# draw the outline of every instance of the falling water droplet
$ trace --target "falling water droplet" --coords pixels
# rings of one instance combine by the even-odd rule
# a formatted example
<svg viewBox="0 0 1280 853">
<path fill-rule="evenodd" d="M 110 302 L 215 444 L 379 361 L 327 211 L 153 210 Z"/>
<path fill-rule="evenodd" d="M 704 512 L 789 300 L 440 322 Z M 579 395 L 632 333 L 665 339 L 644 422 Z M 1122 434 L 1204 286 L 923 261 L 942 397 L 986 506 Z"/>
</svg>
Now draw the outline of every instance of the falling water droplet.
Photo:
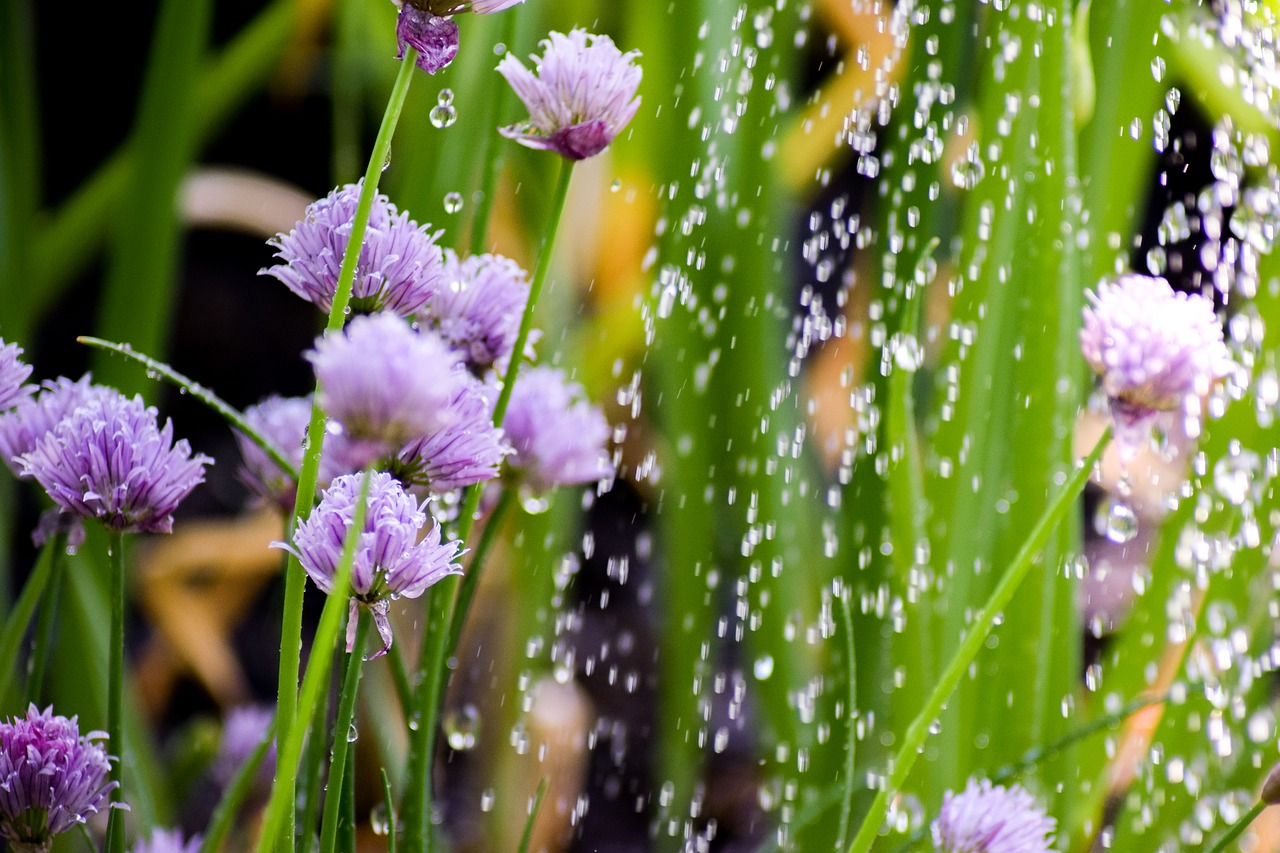
<svg viewBox="0 0 1280 853">
<path fill-rule="evenodd" d="M 444 89 L 439 93 L 438 102 L 429 113 L 429 120 L 434 127 L 442 129 L 453 125 L 457 119 L 457 111 L 453 104 L 453 94 L 451 89 Z"/>
<path fill-rule="evenodd" d="M 472 704 L 468 703 L 458 709 L 451 709 L 445 716 L 443 723 L 447 742 L 450 748 L 456 751 L 463 751 L 470 750 L 476 745 L 480 721 L 479 710 Z"/>
<path fill-rule="evenodd" d="M 1241 506 L 1250 498 L 1253 487 L 1254 480 L 1260 469 L 1261 465 L 1259 458 L 1254 452 L 1233 447 L 1234 452 L 1230 452 L 1215 463 L 1213 471 L 1213 481 L 1215 489 L 1230 503 L 1235 506 Z"/>
<path fill-rule="evenodd" d="M 756 678 L 762 681 L 770 678 L 774 669 L 774 661 L 772 657 L 767 654 L 756 659 L 753 670 Z"/>
<path fill-rule="evenodd" d="M 452 214 L 456 213 L 462 208 L 464 200 L 461 193 L 454 191 L 446 194 L 443 200 L 443 205 L 446 212 Z"/>
<path fill-rule="evenodd" d="M 1114 498 L 1110 498 L 1099 505 L 1095 520 L 1095 530 L 1110 541 L 1121 544 L 1131 541 L 1136 536 L 1138 529 L 1138 520 L 1134 511 L 1128 504 Z"/>
</svg>

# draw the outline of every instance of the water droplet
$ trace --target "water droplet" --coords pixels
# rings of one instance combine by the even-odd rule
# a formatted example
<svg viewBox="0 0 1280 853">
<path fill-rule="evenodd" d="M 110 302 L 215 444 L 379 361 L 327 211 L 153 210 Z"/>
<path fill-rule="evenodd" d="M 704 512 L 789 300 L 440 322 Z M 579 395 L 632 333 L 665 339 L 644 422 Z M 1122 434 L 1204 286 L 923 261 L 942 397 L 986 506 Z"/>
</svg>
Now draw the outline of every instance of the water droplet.
<svg viewBox="0 0 1280 853">
<path fill-rule="evenodd" d="M 767 654 L 756 659 L 753 670 L 755 677 L 759 680 L 766 680 L 770 678 L 774 669 L 774 661 L 772 657 Z"/>
<path fill-rule="evenodd" d="M 1233 447 L 1232 451 L 1215 463 L 1213 473 L 1214 488 L 1230 503 L 1235 506 L 1241 506 L 1252 496 L 1254 480 L 1261 467 L 1259 457 L 1251 451 Z"/>
<path fill-rule="evenodd" d="M 451 709 L 446 713 L 443 724 L 447 742 L 450 748 L 456 751 L 464 751 L 472 749 L 476 745 L 480 722 L 479 712 L 475 705 L 468 703 L 457 709 Z"/>
<path fill-rule="evenodd" d="M 452 214 L 457 213 L 463 206 L 464 201 L 461 193 L 455 191 L 447 193 L 444 197 L 443 205 L 446 212 Z"/>
<path fill-rule="evenodd" d="M 385 804 L 379 803 L 373 807 L 370 813 L 370 828 L 375 835 L 382 836 L 388 835 L 390 831 L 390 822 Z"/>
<path fill-rule="evenodd" d="M 441 90 L 438 95 L 438 104 L 447 106 L 452 104 L 454 99 L 454 94 L 452 89 L 446 87 Z"/>
<path fill-rule="evenodd" d="M 429 113 L 429 119 L 431 124 L 435 127 L 441 129 L 452 126 L 457 121 L 457 109 L 450 103 L 446 103 L 442 102 L 433 107 Z"/>
<path fill-rule="evenodd" d="M 1095 531 L 1110 541 L 1121 544 L 1131 541 L 1138 533 L 1138 520 L 1134 511 L 1128 504 L 1114 498 L 1110 498 L 1100 503 L 1095 519 Z"/>
<path fill-rule="evenodd" d="M 353 743 L 357 741 L 359 737 L 358 729 L 354 723 L 350 723 L 347 735 L 347 741 Z"/>
</svg>

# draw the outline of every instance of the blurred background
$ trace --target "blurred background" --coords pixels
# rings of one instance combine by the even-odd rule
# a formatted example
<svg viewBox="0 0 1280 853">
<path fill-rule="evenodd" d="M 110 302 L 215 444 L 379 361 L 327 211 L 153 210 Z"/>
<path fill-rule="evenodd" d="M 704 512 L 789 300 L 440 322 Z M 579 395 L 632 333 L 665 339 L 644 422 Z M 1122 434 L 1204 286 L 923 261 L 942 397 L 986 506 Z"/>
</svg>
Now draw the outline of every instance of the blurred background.
<svg viewBox="0 0 1280 853">
<path fill-rule="evenodd" d="M 1172 424 L 1160 448 L 1122 475 L 1114 458 L 1047 551 L 1048 570 L 1020 593 L 999 636 L 958 692 L 910 792 L 892 804 L 890 840 L 919 847 L 944 791 L 1116 712 L 1130 700 L 1182 687 L 1196 699 L 1036 764 L 1029 783 L 1058 817 L 1065 849 L 1200 849 L 1277 755 L 1271 681 L 1224 678 L 1273 648 L 1276 616 L 1256 603 L 1274 569 L 1274 347 L 1277 118 L 1274 3 L 976 2 L 530 0 L 509 14 L 459 16 L 461 53 L 443 74 L 415 79 L 380 187 L 393 201 L 465 253 L 488 158 L 499 163 L 492 218 L 479 244 L 533 267 L 557 164 L 492 132 L 521 114 L 493 68 L 506 50 L 526 58 L 549 29 L 589 28 L 643 54 L 642 109 L 608 153 L 578 166 L 539 322 L 538 360 L 566 366 L 613 423 L 617 478 L 599 488 L 564 491 L 508 520 L 453 667 L 440 761 L 441 825 L 457 851 L 514 850 L 539 779 L 551 785 L 531 849 L 575 851 L 833 849 L 848 727 L 856 742 L 857 804 L 866 807 L 901 731 L 1067 465 L 1102 429 L 1075 338 L 1084 289 L 1121 270 L 1145 271 L 1218 300 L 1239 358 L 1261 380 L 1220 400 L 1231 426 L 1185 436 Z M 200 830 L 219 794 L 212 762 L 228 712 L 274 702 L 280 615 L 280 518 L 249 500 L 231 431 L 204 406 L 128 364 L 74 343 L 83 333 L 132 344 L 244 408 L 271 394 L 308 394 L 313 378 L 302 356 L 323 324 L 315 309 L 257 271 L 273 262 L 266 238 L 292 227 L 307 203 L 360 176 L 395 72 L 394 6 L 385 0 L 196 0 L 60 6 L 1 0 L 0 334 L 23 345 L 39 379 L 84 373 L 146 396 L 216 466 L 182 510 L 175 535 L 136 544 L 130 657 L 142 796 L 136 820 Z M 407 733 L 386 666 L 370 664 L 359 710 L 358 809 L 368 850 L 386 849 L 379 767 L 398 785 Z M 99 726 L 103 691 L 87 689 L 81 660 L 106 628 L 92 619 L 102 595 L 89 569 L 66 587 L 49 698 Z M 0 485 L 1 593 L 11 597 L 30 565 L 39 500 L 9 479 Z M 1204 740 L 1205 720 L 1225 706 L 1237 749 Z M 1154 767 L 1177 753 L 1218 799 Z M 396 614 L 409 656 L 419 615 L 408 602 Z M 1265 825 L 1252 850 L 1280 849 Z M 1243 479 L 1242 500 L 1220 485 Z"/>
</svg>

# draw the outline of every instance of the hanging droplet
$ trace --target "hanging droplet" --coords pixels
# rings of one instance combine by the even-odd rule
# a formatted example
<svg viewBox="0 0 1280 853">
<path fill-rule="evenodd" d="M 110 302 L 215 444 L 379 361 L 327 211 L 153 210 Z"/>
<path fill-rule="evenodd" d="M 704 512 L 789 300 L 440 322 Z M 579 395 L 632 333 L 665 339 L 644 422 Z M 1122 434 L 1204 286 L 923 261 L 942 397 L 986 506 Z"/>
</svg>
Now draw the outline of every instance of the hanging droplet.
<svg viewBox="0 0 1280 853">
<path fill-rule="evenodd" d="M 373 807 L 370 813 L 370 827 L 373 833 L 378 836 L 387 836 L 390 832 L 390 822 L 385 804 L 379 803 Z"/>
<path fill-rule="evenodd" d="M 353 722 L 349 727 L 347 734 L 347 740 L 352 743 L 356 742 L 359 737 L 358 729 Z"/>
<path fill-rule="evenodd" d="M 479 710 L 472 704 L 468 703 L 458 709 L 451 709 L 446 713 L 443 724 L 447 742 L 450 748 L 456 751 L 463 751 L 470 750 L 476 745 L 480 722 Z"/>
</svg>

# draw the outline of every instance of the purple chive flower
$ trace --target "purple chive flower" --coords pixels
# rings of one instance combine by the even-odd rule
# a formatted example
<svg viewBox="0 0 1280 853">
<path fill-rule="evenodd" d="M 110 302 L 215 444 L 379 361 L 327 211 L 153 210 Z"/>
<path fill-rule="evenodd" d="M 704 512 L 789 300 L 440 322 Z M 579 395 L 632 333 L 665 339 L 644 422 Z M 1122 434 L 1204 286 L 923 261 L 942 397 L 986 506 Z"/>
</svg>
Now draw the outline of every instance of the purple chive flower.
<svg viewBox="0 0 1280 853">
<path fill-rule="evenodd" d="M 398 47 L 397 59 L 404 59 L 407 46 L 417 51 L 417 66 L 428 74 L 435 74 L 451 63 L 459 50 L 459 32 L 457 24 L 449 19 L 452 15 L 466 12 L 489 14 L 509 9 L 524 0 L 405 0 L 393 0 L 400 9 L 396 28 Z"/>
<path fill-rule="evenodd" d="M 310 398 L 285 398 L 273 395 L 244 411 L 244 418 L 251 426 L 270 441 L 296 469 L 301 467 L 304 454 L 304 442 L 309 425 L 312 403 Z M 296 492 L 294 482 L 258 445 L 239 432 L 234 431 L 243 462 L 240 474 L 247 487 L 256 495 L 288 512 L 292 510 Z M 342 434 L 325 436 L 317 480 L 322 488 L 336 476 L 356 470 L 360 466 L 351 459 L 353 453 Z"/>
<path fill-rule="evenodd" d="M 562 371 L 548 367 L 534 367 L 518 376 L 513 387 L 503 426 L 514 452 L 509 461 L 510 466 L 535 490 L 541 492 L 558 485 L 572 485 L 596 481 L 610 474 L 613 468 L 605 448 L 610 436 L 610 428 L 602 413 L 584 399 L 582 386 L 567 381 Z"/>
<path fill-rule="evenodd" d="M 407 317 L 419 311 L 432 291 L 440 286 L 443 271 L 441 250 L 435 243 L 438 234 L 432 234 L 402 213 L 383 194 L 377 194 L 374 201 L 356 269 L 350 304 L 355 313 L 373 313 L 385 310 Z M 301 297 L 327 312 L 331 308 L 363 181 L 339 188 L 308 206 L 304 216 L 287 235 L 282 233 L 269 241 L 283 262 L 259 272 L 276 277 Z"/>
<path fill-rule="evenodd" d="M 530 111 L 529 122 L 501 129 L 501 133 L 529 147 L 553 151 L 570 160 L 582 160 L 600 153 L 634 117 L 641 102 L 636 93 L 642 78 L 642 69 L 633 63 L 639 52 L 621 53 L 609 37 L 576 29 L 565 35 L 554 31 L 542 43 L 544 50 L 542 57 L 532 56 L 537 72 L 532 72 L 510 53 L 496 66 Z"/>
<path fill-rule="evenodd" d="M 394 314 L 384 313 L 354 319 L 342 334 L 319 338 L 316 349 L 305 354 L 314 366 L 320 389 L 320 402 L 325 411 L 340 424 L 347 439 L 366 448 L 361 466 L 389 453 L 408 442 L 448 426 L 456 415 L 449 405 L 467 374 L 460 368 L 457 356 L 435 332 L 417 332 Z"/>
<path fill-rule="evenodd" d="M 200 453 L 193 457 L 186 439 L 174 443 L 171 420 L 159 427 L 156 410 L 146 406 L 141 397 L 128 398 L 112 389 L 106 389 L 70 413 L 29 452 L 20 457 L 24 475 L 33 477 L 64 512 L 99 521 L 115 531 L 171 532 L 176 506 L 204 479 L 204 466 L 213 461 Z"/>
<path fill-rule="evenodd" d="M 6 411 L 13 408 L 20 402 L 30 397 L 37 387 L 26 382 L 32 371 L 32 367 L 19 360 L 24 350 L 16 344 L 6 344 L 0 338 L 0 411 Z"/>
<path fill-rule="evenodd" d="M 356 548 L 351 580 L 351 613 L 348 626 L 348 652 L 353 648 L 358 604 L 369 607 L 384 645 L 374 658 L 389 649 L 392 639 L 388 613 L 388 599 L 402 597 L 415 598 L 446 575 L 460 573 L 460 568 L 453 563 L 459 547 L 455 540 L 442 545 L 439 524 L 434 524 L 419 541 L 420 532 L 428 520 L 422 505 L 387 472 L 371 474 L 365 522 Z M 348 529 L 353 522 L 362 487 L 364 474 L 353 474 L 335 479 L 307 520 L 298 524 L 292 544 L 276 542 L 272 545 L 289 551 L 297 557 L 314 583 L 327 594 L 332 592 Z"/>
<path fill-rule="evenodd" d="M 1007 788 L 992 785 L 988 779 L 978 782 L 971 779 L 962 794 L 947 792 L 937 820 L 932 825 L 934 842 L 939 853 L 1049 853 L 1056 822 L 1046 815 L 1031 795 L 1017 784 Z"/>
<path fill-rule="evenodd" d="M 476 379 L 462 384 L 450 405 L 455 417 L 449 426 L 404 445 L 393 461 L 393 470 L 400 479 L 408 485 L 421 487 L 434 494 L 440 494 L 496 477 L 502 461 L 509 451 L 501 430 L 493 426 L 491 418 L 494 399 L 485 386 Z"/>
<path fill-rule="evenodd" d="M 64 377 L 43 383 L 37 396 L 21 400 L 13 410 L 0 415 L 0 457 L 16 476 L 25 477 L 17 457 L 34 450 L 38 441 L 51 431 L 66 417 L 77 408 L 105 393 L 111 393 L 110 389 L 92 384 L 91 376 L 87 374 L 74 382 Z"/>
<path fill-rule="evenodd" d="M 1201 296 L 1178 293 L 1164 279 L 1128 273 L 1114 282 L 1101 282 L 1096 293 L 1088 292 L 1080 338 L 1083 355 L 1102 380 L 1102 386 L 1110 401 L 1118 444 L 1126 456 L 1132 457 L 1147 439 L 1158 413 L 1194 406 L 1195 399 L 1209 392 L 1216 381 L 1228 375 L 1234 367 L 1223 340 L 1223 334 L 1211 301 Z"/>
<path fill-rule="evenodd" d="M 185 842 L 182 832 L 176 829 L 155 828 L 149 839 L 138 841 L 131 853 L 198 853 L 201 843 L 201 838 L 198 834 Z"/>
<path fill-rule="evenodd" d="M 24 717 L 16 717 L 0 724 L 0 833 L 17 853 L 47 853 L 51 848 L 51 839 L 95 815 L 117 783 L 107 781 L 112 759 L 98 742 L 107 738 L 101 731 L 80 736 L 76 717 L 68 718 L 53 714 L 50 707 L 41 712 L 32 704 Z"/>
<path fill-rule="evenodd" d="M 211 766 L 211 773 L 215 782 L 224 787 L 230 784 L 235 775 L 263 741 L 274 719 L 274 709 L 267 706 L 242 706 L 229 711 L 223 723 L 222 735 L 217 753 Z M 273 777 L 276 749 L 273 742 L 259 769 L 258 779 L 268 781 Z"/>
<path fill-rule="evenodd" d="M 503 256 L 486 254 L 461 260 L 450 250 L 446 250 L 444 283 L 429 299 L 420 320 L 423 325 L 437 329 L 445 340 L 458 351 L 473 369 L 483 371 L 508 356 L 514 346 L 530 289 L 527 274 L 517 263 Z"/>
</svg>

